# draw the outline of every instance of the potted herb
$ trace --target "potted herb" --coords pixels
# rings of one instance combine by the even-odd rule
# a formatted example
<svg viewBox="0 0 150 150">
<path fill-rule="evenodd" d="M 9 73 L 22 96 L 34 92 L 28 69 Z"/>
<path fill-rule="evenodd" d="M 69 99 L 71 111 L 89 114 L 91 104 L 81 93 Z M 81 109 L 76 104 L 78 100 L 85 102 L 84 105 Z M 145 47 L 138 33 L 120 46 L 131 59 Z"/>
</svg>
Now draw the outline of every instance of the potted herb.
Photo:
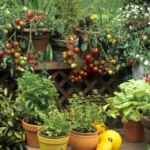
<svg viewBox="0 0 150 150">
<path fill-rule="evenodd" d="M 63 111 L 56 109 L 58 108 L 53 109 L 51 108 L 48 113 L 47 116 L 44 117 L 44 122 L 42 126 L 42 130 L 38 132 L 38 139 L 40 144 L 40 148 L 41 150 L 50 149 L 56 150 L 61 149 L 66 149 L 68 141 L 69 141 L 69 133 L 71 130 L 71 122 L 69 120 L 69 115 L 67 111 Z"/>
<path fill-rule="evenodd" d="M 69 114 L 72 127 L 72 131 L 70 133 L 70 141 L 69 139 L 70 144 L 73 149 L 87 149 L 91 150 L 95 148 L 99 142 L 98 136 L 98 132 L 97 128 L 94 128 L 91 124 L 96 121 L 100 123 L 105 122 L 106 117 L 104 112 L 103 112 L 101 100 L 101 97 L 97 90 L 93 90 L 92 93 L 86 96 L 81 92 L 78 94 L 73 94 L 71 98 L 69 100 L 70 105 L 69 108 Z M 86 145 L 84 144 L 85 140 L 87 144 Z"/>
<path fill-rule="evenodd" d="M 54 85 L 52 81 L 48 78 L 43 78 L 36 74 L 29 72 L 24 72 L 21 78 L 15 79 L 17 80 L 18 88 L 16 91 L 17 97 L 15 106 L 18 113 L 20 113 L 20 117 L 25 118 L 22 120 L 22 124 L 25 129 L 27 129 L 29 130 L 26 131 L 27 140 L 27 144 L 32 147 L 36 147 L 40 146 L 38 144 L 37 135 L 35 135 L 36 137 L 36 143 L 35 141 L 32 145 L 33 137 L 32 140 L 28 139 L 28 135 L 27 134 L 29 132 L 31 134 L 32 129 L 28 129 L 28 126 L 33 127 L 31 128 L 35 127 L 34 132 L 36 132 L 40 129 L 42 124 L 43 124 L 43 118 L 41 114 L 47 114 L 48 108 L 53 104 L 54 104 L 58 97 L 57 90 Z"/>
<path fill-rule="evenodd" d="M 140 142 L 144 141 L 144 131 L 141 122 L 141 112 L 145 110 L 145 106 L 147 106 L 150 101 L 150 87 L 148 83 L 143 80 L 136 80 L 132 79 L 123 83 L 122 83 L 118 86 L 120 90 L 118 92 L 114 92 L 114 95 L 115 96 L 106 98 L 106 102 L 108 103 L 109 108 L 107 112 L 107 114 L 115 118 L 118 116 L 121 116 L 121 119 L 123 123 L 125 135 L 125 137 L 128 141 L 135 142 Z M 137 125 L 136 130 L 136 131 L 134 130 L 136 125 Z M 131 133 L 133 135 L 128 135 L 128 133 Z M 138 135 L 138 133 L 141 133 L 141 135 Z M 128 129 L 129 127 L 129 132 L 128 132 L 127 128 Z M 137 131 L 138 130 L 139 128 L 139 131 Z"/>
</svg>

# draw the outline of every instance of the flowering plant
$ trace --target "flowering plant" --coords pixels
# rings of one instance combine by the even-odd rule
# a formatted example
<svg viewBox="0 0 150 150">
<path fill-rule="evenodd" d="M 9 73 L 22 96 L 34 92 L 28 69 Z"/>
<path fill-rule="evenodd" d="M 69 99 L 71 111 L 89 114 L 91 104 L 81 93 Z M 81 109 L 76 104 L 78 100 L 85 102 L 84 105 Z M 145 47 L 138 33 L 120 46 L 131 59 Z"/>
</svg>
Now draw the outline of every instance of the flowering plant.
<svg viewBox="0 0 150 150">
<path fill-rule="evenodd" d="M 134 31 L 138 29 L 140 29 L 146 26 L 150 25 L 150 7 L 147 7 L 148 5 L 145 1 L 144 4 L 140 4 L 130 3 L 119 9 L 118 12 L 119 15 L 114 19 L 116 19 L 121 22 L 119 23 L 123 25 L 124 25 L 128 28 L 129 28 L 130 31 Z"/>
</svg>

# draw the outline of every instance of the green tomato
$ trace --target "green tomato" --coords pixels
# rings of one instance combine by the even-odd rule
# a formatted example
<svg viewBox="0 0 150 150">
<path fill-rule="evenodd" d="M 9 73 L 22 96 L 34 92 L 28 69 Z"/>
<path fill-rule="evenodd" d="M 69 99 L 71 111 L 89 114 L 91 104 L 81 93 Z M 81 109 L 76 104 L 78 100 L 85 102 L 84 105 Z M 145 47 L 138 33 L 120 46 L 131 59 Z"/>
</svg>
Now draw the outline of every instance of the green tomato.
<svg viewBox="0 0 150 150">
<path fill-rule="evenodd" d="M 17 28 L 17 30 L 21 30 L 21 27 L 19 25 L 15 28 Z"/>
<path fill-rule="evenodd" d="M 39 27 L 43 27 L 44 25 L 43 21 L 42 23 L 41 21 L 39 24 Z"/>
<path fill-rule="evenodd" d="M 11 12 L 7 9 L 3 12 L 7 15 L 11 14 L 9 13 Z"/>
<path fill-rule="evenodd" d="M 27 7 L 23 7 L 22 10 L 26 12 L 28 9 Z"/>
<path fill-rule="evenodd" d="M 6 29 L 11 30 L 12 29 L 12 25 L 9 23 L 6 24 Z"/>
<path fill-rule="evenodd" d="M 121 67 L 124 67 L 122 68 L 126 67 L 126 63 L 122 62 L 124 63 L 121 63 Z"/>
<path fill-rule="evenodd" d="M 9 30 L 5 29 L 3 30 L 4 34 L 7 34 L 9 32 L 7 31 Z"/>
</svg>

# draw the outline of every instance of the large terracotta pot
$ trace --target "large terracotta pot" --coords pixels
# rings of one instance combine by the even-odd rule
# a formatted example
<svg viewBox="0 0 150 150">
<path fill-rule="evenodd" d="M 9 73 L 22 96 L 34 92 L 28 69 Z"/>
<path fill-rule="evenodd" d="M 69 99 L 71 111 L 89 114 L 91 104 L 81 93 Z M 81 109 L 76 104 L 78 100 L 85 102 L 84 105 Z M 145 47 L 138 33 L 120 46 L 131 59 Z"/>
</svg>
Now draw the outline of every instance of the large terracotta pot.
<svg viewBox="0 0 150 150">
<path fill-rule="evenodd" d="M 148 112 L 145 112 L 141 114 L 141 122 L 144 128 L 145 138 L 146 142 L 148 143 L 146 144 L 150 144 L 150 118 Z"/>
<path fill-rule="evenodd" d="M 34 148 L 39 148 L 39 144 L 37 134 L 40 129 L 41 131 L 41 126 L 33 125 L 31 125 L 25 122 L 25 119 L 22 120 L 22 125 L 25 131 L 27 145 Z"/>
<path fill-rule="evenodd" d="M 37 135 L 38 135 L 38 138 L 40 146 L 40 150 L 58 150 L 59 148 L 63 150 L 66 150 L 69 139 L 69 136 L 61 138 L 53 138 L 55 139 L 45 137 L 41 135 L 43 134 L 40 133 L 40 130 Z"/>
<path fill-rule="evenodd" d="M 70 136 L 69 143 L 73 150 L 95 150 L 99 142 L 98 131 L 91 133 L 81 133 L 73 131 L 70 133 Z"/>
<path fill-rule="evenodd" d="M 35 35 L 35 30 L 31 30 L 32 36 L 32 41 L 34 49 L 34 54 L 37 54 L 39 51 L 44 53 L 46 50 L 47 45 L 48 45 L 51 34 L 51 32 L 48 32 L 46 28 L 42 28 L 44 29 L 40 29 L 41 34 Z M 29 38 L 30 30 L 31 29 L 25 28 L 24 29 L 22 33 L 18 33 L 18 36 L 25 37 L 25 38 Z M 27 39 L 26 45 L 27 45 L 25 49 L 26 51 L 28 47 L 28 41 Z M 25 40 L 26 42 L 26 39 Z"/>
<path fill-rule="evenodd" d="M 128 121 L 130 122 L 124 122 L 123 125 L 125 137 L 127 141 L 132 142 L 138 143 L 140 142 L 144 142 L 145 140 L 144 129 L 141 123 L 141 121 L 136 122 L 132 121 Z"/>
</svg>

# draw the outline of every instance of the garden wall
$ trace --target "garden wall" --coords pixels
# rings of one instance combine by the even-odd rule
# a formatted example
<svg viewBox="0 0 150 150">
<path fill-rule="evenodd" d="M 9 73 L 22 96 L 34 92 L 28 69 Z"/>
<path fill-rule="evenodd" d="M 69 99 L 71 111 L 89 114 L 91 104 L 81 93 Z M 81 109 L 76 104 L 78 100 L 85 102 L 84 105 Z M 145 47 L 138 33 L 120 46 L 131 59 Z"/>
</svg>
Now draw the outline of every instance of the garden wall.
<svg viewBox="0 0 150 150">
<path fill-rule="evenodd" d="M 114 75 L 104 74 L 106 75 L 99 75 L 101 74 L 91 72 L 87 77 L 83 79 L 83 82 L 79 83 L 75 83 L 71 82 L 68 78 L 68 75 L 71 71 L 70 66 L 64 63 L 60 62 L 44 62 L 44 63 L 39 65 L 39 66 L 35 68 L 35 72 L 39 74 L 41 74 L 43 64 L 46 64 L 48 73 L 52 76 L 51 79 L 52 80 L 54 81 L 54 84 L 57 89 L 59 93 L 59 96 L 60 102 L 57 102 L 57 106 L 61 109 L 66 109 L 67 107 L 68 101 L 67 99 L 74 93 L 78 93 L 81 91 L 86 95 L 90 93 L 93 89 L 98 89 L 99 93 L 102 95 L 107 94 L 110 96 L 112 96 L 114 92 L 114 91 L 118 90 L 117 86 L 124 81 L 123 80 L 123 79 L 127 70 L 127 68 L 126 68 L 122 70 L 118 73 Z M 10 77 L 12 76 L 9 74 L 11 73 L 2 71 L 0 73 L 0 84 L 2 84 L 4 88 L 6 88 L 5 87 L 9 89 L 9 92 L 12 92 L 16 90 L 17 89 L 17 85 L 15 79 Z M 121 127 L 123 125 L 120 123 L 120 119 L 115 119 L 109 118 L 107 121 L 108 126 L 111 128 Z"/>
</svg>

